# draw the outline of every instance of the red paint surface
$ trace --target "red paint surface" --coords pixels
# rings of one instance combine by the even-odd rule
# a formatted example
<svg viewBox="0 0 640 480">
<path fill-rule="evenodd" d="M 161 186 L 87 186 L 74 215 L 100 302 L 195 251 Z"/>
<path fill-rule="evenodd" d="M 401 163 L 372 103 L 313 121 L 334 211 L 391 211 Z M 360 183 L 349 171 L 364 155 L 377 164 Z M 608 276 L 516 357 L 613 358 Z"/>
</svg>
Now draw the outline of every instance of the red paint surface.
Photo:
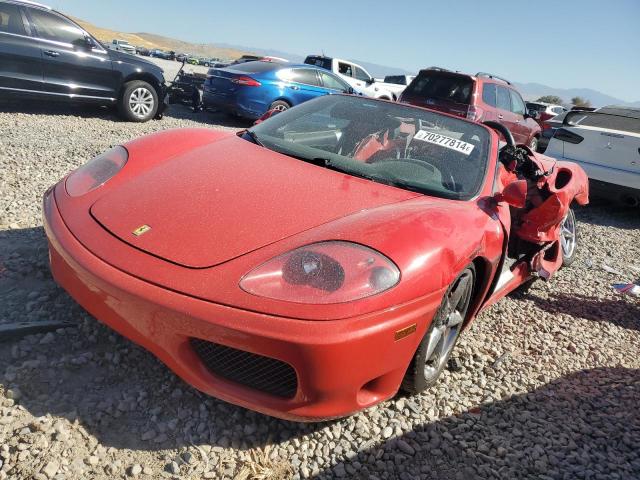
<svg viewBox="0 0 640 480">
<path fill-rule="evenodd" d="M 508 175 L 496 182 L 497 135 L 492 132 L 492 152 L 485 183 L 478 197 L 466 202 L 429 197 L 328 170 L 285 157 L 228 134 L 202 129 L 158 133 L 126 144 L 130 159 L 121 172 L 101 187 L 81 197 L 69 197 L 62 181 L 45 196 L 45 226 L 50 243 L 52 270 L 57 281 L 96 318 L 153 352 L 181 377 L 201 391 L 249 408 L 285 418 L 309 420 L 346 415 L 395 395 L 408 364 L 441 301 L 443 292 L 463 268 L 475 261 L 479 278 L 469 322 L 480 309 L 500 298 L 531 276 L 531 266 L 523 262 L 514 267 L 514 279 L 499 291 L 491 290 L 510 230 L 509 207 L 492 199 L 503 188 Z M 401 271 L 400 283 L 388 291 L 356 301 L 338 304 L 308 305 L 257 297 L 238 288 L 243 275 L 274 257 L 304 245 L 325 240 L 343 240 L 369 246 L 391 259 Z M 289 362 L 298 374 L 299 387 L 295 398 L 285 401 L 217 377 L 207 371 L 188 344 L 189 337 L 197 337 Z M 555 166 L 574 170 L 573 181 L 555 192 L 562 208 L 539 213 L 543 222 L 562 212 L 571 200 L 586 201 L 586 178 L 580 169 L 569 164 Z M 417 332 L 396 342 L 393 333 L 416 322 Z M 153 229 L 138 238 L 130 232 L 144 223 Z M 557 230 L 545 228 L 549 241 L 557 240 Z M 536 156 L 542 166 L 551 160 Z"/>
</svg>

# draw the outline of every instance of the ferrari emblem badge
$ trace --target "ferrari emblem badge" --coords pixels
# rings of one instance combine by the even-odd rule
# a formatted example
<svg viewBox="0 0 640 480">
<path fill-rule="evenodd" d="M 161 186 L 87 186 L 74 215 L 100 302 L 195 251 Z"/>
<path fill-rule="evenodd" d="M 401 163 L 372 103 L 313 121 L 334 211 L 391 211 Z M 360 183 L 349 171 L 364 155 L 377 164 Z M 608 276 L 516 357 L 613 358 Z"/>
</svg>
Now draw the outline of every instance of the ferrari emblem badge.
<svg viewBox="0 0 640 480">
<path fill-rule="evenodd" d="M 138 236 L 140 236 L 144 234 L 150 230 L 152 228 L 148 225 L 144 224 L 132 231 L 133 235 Z"/>
</svg>

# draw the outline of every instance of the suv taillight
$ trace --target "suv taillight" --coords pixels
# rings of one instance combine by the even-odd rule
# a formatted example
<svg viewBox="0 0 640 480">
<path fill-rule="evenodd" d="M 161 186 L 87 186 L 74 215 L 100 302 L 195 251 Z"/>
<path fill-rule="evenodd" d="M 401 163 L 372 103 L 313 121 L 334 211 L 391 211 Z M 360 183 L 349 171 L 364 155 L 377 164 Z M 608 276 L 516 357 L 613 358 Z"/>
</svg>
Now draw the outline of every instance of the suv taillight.
<svg viewBox="0 0 640 480">
<path fill-rule="evenodd" d="M 261 86 L 261 83 L 250 77 L 246 76 L 242 76 L 231 79 L 231 82 L 239 85 L 256 87 Z"/>
<path fill-rule="evenodd" d="M 468 109 L 467 113 L 466 118 L 472 121 L 480 121 L 484 113 L 482 109 L 478 107 L 471 105 Z"/>
</svg>

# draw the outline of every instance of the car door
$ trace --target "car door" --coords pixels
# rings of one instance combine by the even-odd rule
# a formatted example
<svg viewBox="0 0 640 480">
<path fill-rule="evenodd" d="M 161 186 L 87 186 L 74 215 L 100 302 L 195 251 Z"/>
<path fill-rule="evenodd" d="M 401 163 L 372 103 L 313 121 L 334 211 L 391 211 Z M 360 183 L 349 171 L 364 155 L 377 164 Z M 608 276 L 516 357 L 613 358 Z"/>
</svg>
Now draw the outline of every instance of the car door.
<svg viewBox="0 0 640 480">
<path fill-rule="evenodd" d="M 28 25 L 24 20 L 22 8 L 15 4 L 0 2 L 0 90 L 24 92 L 40 92 L 43 87 L 43 65 L 39 43 L 29 35 Z"/>
<path fill-rule="evenodd" d="M 288 95 L 291 99 L 294 105 L 307 101 L 318 96 L 324 95 L 328 93 L 325 88 L 321 86 L 321 83 L 316 69 L 308 68 L 293 68 L 288 76 L 289 80 L 287 85 Z"/>
<path fill-rule="evenodd" d="M 508 128 L 514 137 L 516 143 L 521 143 L 521 136 L 517 130 L 516 115 L 511 110 L 511 97 L 509 89 L 501 85 L 496 85 L 496 97 L 497 121 L 499 122 Z"/>
<path fill-rule="evenodd" d="M 511 99 L 511 112 L 513 116 L 514 128 L 512 132 L 517 143 L 522 144 L 529 144 L 529 135 L 530 131 L 525 116 L 526 108 L 525 103 L 519 93 L 512 89 L 508 89 Z"/>
<path fill-rule="evenodd" d="M 113 71 L 111 59 L 108 52 L 77 25 L 61 15 L 54 12 L 34 7 L 30 7 L 26 9 L 31 27 L 42 51 L 44 86 L 46 91 L 53 94 L 82 98 L 115 100 L 118 81 L 118 73 Z"/>
<path fill-rule="evenodd" d="M 337 74 L 354 88 L 364 92 L 366 85 L 361 81 L 357 80 L 354 76 L 354 66 L 347 62 L 341 61 L 337 61 L 337 70 Z"/>
<path fill-rule="evenodd" d="M 361 68 L 354 65 L 353 68 L 353 75 L 356 81 L 356 87 L 367 93 L 367 94 L 371 96 L 375 96 L 375 92 L 377 91 L 377 87 L 372 86 L 374 82 L 372 77 L 365 71 Z"/>
</svg>

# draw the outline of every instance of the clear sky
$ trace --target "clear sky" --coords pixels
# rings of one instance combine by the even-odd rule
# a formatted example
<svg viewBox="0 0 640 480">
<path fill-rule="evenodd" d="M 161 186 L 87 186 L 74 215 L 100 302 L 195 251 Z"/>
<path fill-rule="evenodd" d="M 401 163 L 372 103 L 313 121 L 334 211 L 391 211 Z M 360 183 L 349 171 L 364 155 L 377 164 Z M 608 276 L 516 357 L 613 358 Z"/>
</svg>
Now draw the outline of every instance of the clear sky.
<svg viewBox="0 0 640 480">
<path fill-rule="evenodd" d="M 325 0 L 321 1 L 265 0 L 220 1 L 212 0 L 171 1 L 167 0 L 50 0 L 49 4 L 59 10 L 103 27 L 126 32 L 150 32 L 197 43 L 223 43 L 278 50 L 302 55 L 324 52 L 329 55 L 403 68 L 412 71 L 434 65 L 467 72 L 488 71 L 522 83 L 535 82 L 558 88 L 592 88 L 627 101 L 640 101 L 640 0 L 540 0 L 536 1 L 508 0 L 374 1 Z"/>
</svg>

